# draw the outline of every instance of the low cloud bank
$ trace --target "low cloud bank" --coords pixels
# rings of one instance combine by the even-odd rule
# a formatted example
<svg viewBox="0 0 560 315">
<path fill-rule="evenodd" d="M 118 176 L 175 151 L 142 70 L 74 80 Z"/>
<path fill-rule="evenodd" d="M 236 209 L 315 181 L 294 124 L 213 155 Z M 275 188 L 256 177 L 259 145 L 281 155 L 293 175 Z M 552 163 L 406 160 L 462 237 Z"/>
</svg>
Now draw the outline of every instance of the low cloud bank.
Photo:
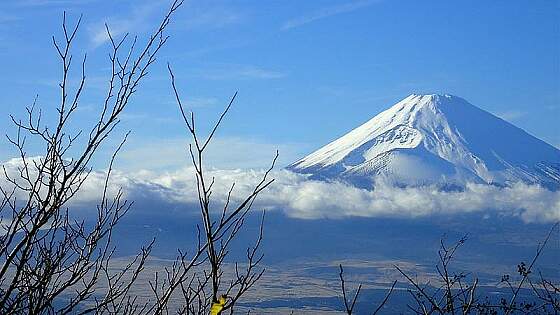
<svg viewBox="0 0 560 315">
<path fill-rule="evenodd" d="M 374 190 L 360 189 L 341 182 L 327 182 L 311 180 L 305 176 L 284 170 L 271 172 L 270 177 L 276 181 L 258 197 L 255 208 L 280 211 L 291 217 L 307 219 L 357 217 L 393 217 L 406 218 L 473 213 L 518 217 L 525 222 L 551 222 L 560 220 L 560 191 L 551 191 L 540 186 L 518 183 L 508 187 L 500 187 L 470 183 L 461 191 L 444 191 L 435 186 L 411 187 L 398 187 L 379 181 Z M 189 167 L 171 172 L 160 172 L 142 171 L 134 173 L 113 172 L 111 178 L 110 193 L 116 193 L 121 186 L 124 190 L 126 195 L 140 206 L 142 202 L 171 205 L 175 208 L 198 203 L 193 169 Z M 214 177 L 213 203 L 217 206 L 224 202 L 231 184 L 235 181 L 234 200 L 238 201 L 244 196 L 248 195 L 264 174 L 264 170 L 232 170 L 210 169 L 205 172 L 209 179 Z M 77 205 L 93 204 L 99 200 L 104 181 L 104 171 L 92 172 L 73 202 Z M 11 160 L 3 163 L 8 173 L 17 174 L 18 160 Z"/>
</svg>

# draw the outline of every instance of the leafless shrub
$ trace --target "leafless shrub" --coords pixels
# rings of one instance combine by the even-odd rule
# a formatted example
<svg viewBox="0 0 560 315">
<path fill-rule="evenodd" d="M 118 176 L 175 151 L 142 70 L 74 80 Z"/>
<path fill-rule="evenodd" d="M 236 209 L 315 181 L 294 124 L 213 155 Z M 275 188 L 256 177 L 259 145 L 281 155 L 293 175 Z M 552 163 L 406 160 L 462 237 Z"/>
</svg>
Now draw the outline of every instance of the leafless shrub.
<svg viewBox="0 0 560 315">
<path fill-rule="evenodd" d="M 239 204 L 232 206 L 232 196 L 236 183 L 232 183 L 225 203 L 219 212 L 212 211 L 210 204 L 213 186 L 216 178 L 209 179 L 205 177 L 204 164 L 204 154 L 214 135 L 235 100 L 237 93 L 234 94 L 229 103 L 205 139 L 199 137 L 195 122 L 195 116 L 193 112 L 188 113 L 182 103 L 171 67 L 168 65 L 172 85 L 176 100 L 186 127 L 192 139 L 189 149 L 190 158 L 195 169 L 200 212 L 202 220 L 202 229 L 199 228 L 199 243 L 197 257 L 204 251 L 205 255 L 204 259 L 195 263 L 204 267 L 201 272 L 190 274 L 192 269 L 189 265 L 181 271 L 173 285 L 169 286 L 168 290 L 180 285 L 185 302 L 181 310 L 184 314 L 207 314 L 213 305 L 220 308 L 219 314 L 227 312 L 233 314 L 235 305 L 244 294 L 255 285 L 264 273 L 264 268 L 258 268 L 264 255 L 258 253 L 263 236 L 264 211 L 260 225 L 259 233 L 254 245 L 246 250 L 247 261 L 243 264 L 235 262 L 235 270 L 233 278 L 225 279 L 223 267 L 226 258 L 229 253 L 231 243 L 241 230 L 258 194 L 269 186 L 274 180 L 268 177 L 274 166 L 278 156 L 277 151 L 271 165 L 249 195 L 244 197 Z"/>
<path fill-rule="evenodd" d="M 86 56 L 81 61 L 81 75 L 76 89 L 71 89 L 70 71 L 73 58 L 71 51 L 81 20 L 73 27 L 69 27 L 64 13 L 62 25 L 63 37 L 61 41 L 53 37 L 53 43 L 62 64 L 61 95 L 54 126 L 50 126 L 42 121 L 42 113 L 35 103 L 27 108 L 27 118 L 22 120 L 11 117 L 17 131 L 15 136 L 8 136 L 8 140 L 18 151 L 21 164 L 16 175 L 10 174 L 4 166 L 4 175 L 9 185 L 0 188 L 1 196 L 0 209 L 2 234 L 0 238 L 0 314 L 89 313 L 108 313 L 131 314 L 146 310 L 129 291 L 142 270 L 152 247 L 152 242 L 144 247 L 131 262 L 118 272 L 110 271 L 109 265 L 115 249 L 111 242 L 114 228 L 133 204 L 125 199 L 121 189 L 114 197 L 108 195 L 108 185 L 114 160 L 126 139 L 121 142 L 110 160 L 100 201 L 96 209 L 97 217 L 92 227 L 74 215 L 67 205 L 76 195 L 91 172 L 90 162 L 99 148 L 119 123 L 120 116 L 168 38 L 164 33 L 172 15 L 182 4 L 183 0 L 175 0 L 158 26 L 143 46 L 138 49 L 137 37 L 127 42 L 127 35 L 117 42 L 106 27 L 111 46 L 110 60 L 112 69 L 106 96 L 102 101 L 101 110 L 87 134 L 83 146 L 79 141 L 83 131 L 72 132 L 68 125 L 77 109 L 86 84 Z M 28 157 L 26 141 L 29 137 L 39 140 L 45 150 L 39 160 Z M 70 151 L 79 152 L 73 156 Z"/>
<path fill-rule="evenodd" d="M 340 263 L 339 268 L 339 276 L 341 287 L 343 301 L 344 303 L 345 311 L 348 315 L 352 315 L 354 311 L 355 305 L 360 293 L 363 284 L 359 284 L 358 288 L 354 294 L 353 299 L 352 297 L 350 301 L 347 296 L 348 295 L 345 282 L 344 275 L 344 270 L 342 265 Z M 387 292 L 383 300 L 379 304 L 372 314 L 378 314 L 381 309 L 385 306 L 395 287 L 397 281 L 395 280 L 392 284 L 390 288 Z"/>
<path fill-rule="evenodd" d="M 198 244 L 192 253 L 180 252 L 172 265 L 156 273 L 148 285 L 153 297 L 144 301 L 132 293 L 133 286 L 144 268 L 155 241 L 150 242 L 120 271 L 113 271 L 110 266 L 115 250 L 112 241 L 114 228 L 132 206 L 120 189 L 115 196 L 109 196 L 109 184 L 115 158 L 126 140 L 126 135 L 110 159 L 95 223 L 90 227 L 84 219 L 76 219 L 68 205 L 86 181 L 91 171 L 90 162 L 99 148 L 119 123 L 119 117 L 168 38 L 164 33 L 171 17 L 184 1 L 175 0 L 159 26 L 140 50 L 136 50 L 137 38 L 127 42 L 128 35 L 117 41 L 106 25 L 107 35 L 111 45 L 110 61 L 112 70 L 107 93 L 102 102 L 101 110 L 82 148 L 78 140 L 83 131 L 72 133 L 68 126 L 79 105 L 86 81 L 85 69 L 86 57 L 81 62 L 81 75 L 76 90 L 70 90 L 71 47 L 75 39 L 81 19 L 70 30 L 64 14 L 62 26 L 64 37 L 62 42 L 52 39 L 62 64 L 61 97 L 54 129 L 41 121 L 42 113 L 34 104 L 27 108 L 27 118 L 23 121 L 12 118 L 17 130 L 16 137 L 8 137 L 9 142 L 18 150 L 22 165 L 15 176 L 3 168 L 9 187 L 0 187 L 2 197 L 0 201 L 1 228 L 4 232 L 0 237 L 0 314 L 26 313 L 33 314 L 56 313 L 166 314 L 173 310 L 183 314 L 207 314 L 213 306 L 220 302 L 218 313 L 233 312 L 237 302 L 261 277 L 265 269 L 258 267 L 263 257 L 259 252 L 263 234 L 264 211 L 256 243 L 246 251 L 247 262 L 235 264 L 234 278 L 225 278 L 223 266 L 232 242 L 241 230 L 257 195 L 274 181 L 268 178 L 278 156 L 277 152 L 271 166 L 251 193 L 235 206 L 231 206 L 234 187 L 233 183 L 226 202 L 218 215 L 211 211 L 210 203 L 214 178 L 209 182 L 205 176 L 203 164 L 204 153 L 216 131 L 233 104 L 234 96 L 205 140 L 201 142 L 197 132 L 193 112 L 188 118 L 177 91 L 174 76 L 169 67 L 173 89 L 183 118 L 194 143 L 190 148 L 190 154 L 195 168 L 202 223 L 202 229 L 198 228 Z M 46 151 L 40 159 L 28 158 L 26 150 L 27 137 L 39 138 Z M 185 303 L 178 309 L 170 303 L 171 299 L 181 295 Z M 79 154 L 73 157 L 69 152 L 77 149 Z"/>
<path fill-rule="evenodd" d="M 450 265 L 459 247 L 465 243 L 466 237 L 462 238 L 449 248 L 442 239 L 438 253 L 439 262 L 436 268 L 439 280 L 439 286 L 429 282 L 422 283 L 396 265 L 395 267 L 412 286 L 408 291 L 415 302 L 414 306 L 408 305 L 409 310 L 417 314 L 510 314 L 516 313 L 527 314 L 558 314 L 560 307 L 559 301 L 560 293 L 557 285 L 548 280 L 539 271 L 539 278 L 535 281 L 531 279 L 535 263 L 542 253 L 552 234 L 559 227 L 557 222 L 551 229 L 542 243 L 538 245 L 536 253 L 529 265 L 522 262 L 518 265 L 518 271 L 520 278 L 516 284 L 512 283 L 512 279 L 508 274 L 502 277 L 501 282 L 507 285 L 511 292 L 509 299 L 503 298 L 497 303 L 479 293 L 479 282 L 476 277 L 468 283 L 468 273 L 450 271 Z M 534 297 L 529 301 L 518 301 L 520 291 L 524 288 L 530 288 Z"/>
</svg>

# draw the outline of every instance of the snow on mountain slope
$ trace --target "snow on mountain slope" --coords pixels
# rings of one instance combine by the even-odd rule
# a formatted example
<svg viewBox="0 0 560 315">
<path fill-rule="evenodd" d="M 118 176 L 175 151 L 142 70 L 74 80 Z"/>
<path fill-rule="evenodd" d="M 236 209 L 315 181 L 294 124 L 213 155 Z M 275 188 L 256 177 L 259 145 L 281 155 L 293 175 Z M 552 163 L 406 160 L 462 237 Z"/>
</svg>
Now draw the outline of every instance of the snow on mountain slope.
<svg viewBox="0 0 560 315">
<path fill-rule="evenodd" d="M 556 188 L 560 187 L 560 150 L 532 136 L 511 124 L 491 114 L 472 105 L 460 97 L 448 95 L 421 95 L 413 94 L 386 110 L 352 131 L 289 166 L 290 171 L 311 174 L 313 178 L 326 179 L 346 179 L 358 185 L 371 185 L 373 179 L 380 177 L 398 184 L 413 185 L 438 183 L 443 184 L 463 184 L 468 181 L 481 183 L 504 184 L 520 181 Z"/>
</svg>

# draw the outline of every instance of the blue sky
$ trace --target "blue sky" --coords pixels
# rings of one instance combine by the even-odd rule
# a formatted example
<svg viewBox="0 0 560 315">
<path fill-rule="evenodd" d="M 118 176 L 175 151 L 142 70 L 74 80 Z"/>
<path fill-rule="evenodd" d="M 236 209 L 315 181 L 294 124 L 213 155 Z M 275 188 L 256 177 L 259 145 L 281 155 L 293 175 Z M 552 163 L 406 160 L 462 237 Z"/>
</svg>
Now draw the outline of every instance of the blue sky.
<svg viewBox="0 0 560 315">
<path fill-rule="evenodd" d="M 121 168 L 150 169 L 172 168 L 187 162 L 183 155 L 186 138 L 171 91 L 165 64 L 168 60 L 173 65 L 183 97 L 198 115 L 201 123 L 216 117 L 233 93 L 239 91 L 238 100 L 217 136 L 211 162 L 220 167 L 263 167 L 278 147 L 284 165 L 342 135 L 411 93 L 451 93 L 504 118 L 534 135 L 556 146 L 560 147 L 560 76 L 559 1 L 399 1 L 395 0 L 367 1 L 187 1 L 169 28 L 170 39 L 146 81 L 126 112 L 118 136 L 130 128 L 133 133 L 121 160 Z M 0 133 L 9 133 L 11 129 L 7 113 L 23 116 L 23 106 L 29 104 L 37 93 L 41 107 L 52 110 L 58 97 L 57 82 L 60 68 L 51 41 L 51 35 L 61 36 L 60 24 L 63 10 L 67 11 L 71 22 L 83 13 L 84 17 L 75 51 L 76 57 L 87 51 L 87 90 L 75 122 L 79 126 L 87 124 L 99 108 L 108 67 L 108 47 L 102 32 L 105 21 L 118 36 L 126 33 L 145 35 L 155 25 L 170 1 L 22 0 L 0 2 L 0 107 L 3 113 L 0 118 Z M 0 159 L 4 160 L 13 155 L 4 142 L 0 150 Z"/>
</svg>

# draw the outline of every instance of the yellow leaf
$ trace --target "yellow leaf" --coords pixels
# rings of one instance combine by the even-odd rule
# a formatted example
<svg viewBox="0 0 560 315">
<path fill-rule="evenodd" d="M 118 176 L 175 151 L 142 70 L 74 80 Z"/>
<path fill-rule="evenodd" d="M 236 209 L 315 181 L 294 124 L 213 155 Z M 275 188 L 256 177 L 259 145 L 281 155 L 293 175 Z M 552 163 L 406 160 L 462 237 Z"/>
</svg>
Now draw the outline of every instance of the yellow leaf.
<svg viewBox="0 0 560 315">
<path fill-rule="evenodd" d="M 213 315 L 219 315 L 223 309 L 227 301 L 225 296 L 223 295 L 219 297 L 218 301 L 213 303 L 211 307 L 210 314 Z"/>
</svg>

